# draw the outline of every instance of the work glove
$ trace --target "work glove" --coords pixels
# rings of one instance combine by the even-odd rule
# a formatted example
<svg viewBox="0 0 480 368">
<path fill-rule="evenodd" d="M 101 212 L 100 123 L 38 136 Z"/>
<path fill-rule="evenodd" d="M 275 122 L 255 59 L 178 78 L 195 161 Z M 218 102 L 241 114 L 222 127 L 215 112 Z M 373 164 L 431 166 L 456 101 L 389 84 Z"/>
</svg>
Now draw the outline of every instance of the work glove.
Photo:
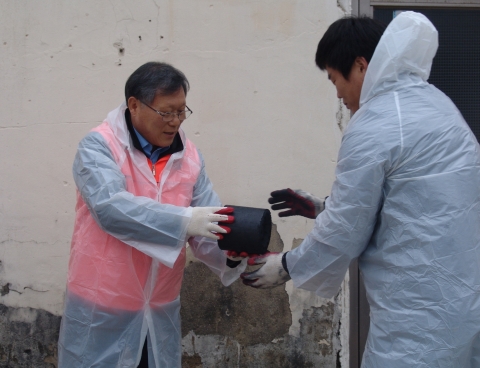
<svg viewBox="0 0 480 368">
<path fill-rule="evenodd" d="M 229 207 L 193 207 L 191 219 L 187 227 L 187 236 L 191 237 L 196 236 L 203 236 L 215 240 L 223 239 L 222 233 L 230 233 L 230 228 L 226 226 L 216 224 L 217 222 L 230 223 L 234 222 L 234 217 L 226 214 L 233 213 L 233 208 Z"/>
<path fill-rule="evenodd" d="M 243 260 L 243 259 L 252 257 L 257 256 L 259 255 L 257 254 L 249 254 L 245 252 L 241 252 L 239 253 L 235 251 L 229 250 L 227 250 L 223 252 L 225 252 L 227 259 L 227 265 L 231 268 L 233 268 L 239 265 Z"/>
<path fill-rule="evenodd" d="M 289 188 L 280 190 L 271 192 L 271 196 L 268 200 L 269 204 L 273 204 L 270 209 L 275 210 L 287 209 L 289 210 L 278 213 L 279 217 L 285 217 L 297 215 L 303 216 L 309 218 L 314 219 L 325 209 L 325 201 L 316 197 L 305 191 L 301 190 L 293 190 Z"/>
<path fill-rule="evenodd" d="M 259 254 L 249 254 L 246 252 L 238 252 L 230 250 L 226 250 L 225 253 L 227 258 L 233 261 L 241 261 L 246 258 L 250 258 L 252 257 L 259 256 Z"/>
<path fill-rule="evenodd" d="M 248 261 L 248 265 L 250 266 L 263 264 L 263 266 L 255 271 L 251 272 L 243 272 L 240 276 L 244 284 L 256 288 L 264 289 L 273 288 L 283 284 L 291 279 L 289 274 L 283 264 L 282 259 L 285 253 L 267 253 L 263 255 L 251 257 Z"/>
<path fill-rule="evenodd" d="M 227 258 L 227 266 L 231 268 L 234 268 L 240 264 L 243 260 L 244 259 L 249 257 L 249 255 L 245 252 L 238 253 L 234 251 L 228 250 L 224 250 L 225 254 Z"/>
<path fill-rule="evenodd" d="M 228 259 L 229 259 L 233 261 L 241 261 L 245 258 L 249 258 L 250 256 L 249 254 L 245 252 L 241 252 L 239 253 L 235 251 L 230 250 L 226 250 L 225 253 Z"/>
</svg>

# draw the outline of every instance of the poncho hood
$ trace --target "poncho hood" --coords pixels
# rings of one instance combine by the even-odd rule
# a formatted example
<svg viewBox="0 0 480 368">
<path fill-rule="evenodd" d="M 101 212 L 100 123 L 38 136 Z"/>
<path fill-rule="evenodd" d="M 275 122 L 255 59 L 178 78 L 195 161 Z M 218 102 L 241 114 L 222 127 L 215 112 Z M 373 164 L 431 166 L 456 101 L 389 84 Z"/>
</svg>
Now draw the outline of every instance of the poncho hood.
<svg viewBox="0 0 480 368">
<path fill-rule="evenodd" d="M 377 95 L 397 89 L 426 83 L 430 74 L 432 63 L 438 47 L 438 33 L 432 23 L 422 14 L 406 10 L 395 17 L 384 32 L 369 64 L 362 88 L 360 99 L 360 107 Z"/>
</svg>

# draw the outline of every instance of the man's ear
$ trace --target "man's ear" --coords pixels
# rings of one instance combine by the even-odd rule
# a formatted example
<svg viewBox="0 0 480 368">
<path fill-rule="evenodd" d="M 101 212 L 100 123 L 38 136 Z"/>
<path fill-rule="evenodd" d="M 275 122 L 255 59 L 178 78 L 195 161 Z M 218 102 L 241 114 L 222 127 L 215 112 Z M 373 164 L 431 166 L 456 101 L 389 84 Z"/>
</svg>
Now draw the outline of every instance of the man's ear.
<svg viewBox="0 0 480 368">
<path fill-rule="evenodd" d="M 137 112 L 140 106 L 140 101 L 134 97 L 132 95 L 128 100 L 127 102 L 128 108 L 129 109 L 132 116 L 136 115 Z"/>
<path fill-rule="evenodd" d="M 358 67 L 359 71 L 364 74 L 366 73 L 368 67 L 368 63 L 364 57 L 357 57 L 355 60 L 354 64 Z"/>
</svg>

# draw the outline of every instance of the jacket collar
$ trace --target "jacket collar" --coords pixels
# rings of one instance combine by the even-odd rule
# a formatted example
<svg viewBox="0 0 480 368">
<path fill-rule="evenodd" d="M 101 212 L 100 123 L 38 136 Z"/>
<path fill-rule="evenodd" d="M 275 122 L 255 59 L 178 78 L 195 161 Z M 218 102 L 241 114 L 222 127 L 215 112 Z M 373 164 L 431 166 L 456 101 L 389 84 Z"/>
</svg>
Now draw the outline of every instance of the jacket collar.
<svg viewBox="0 0 480 368">
<path fill-rule="evenodd" d="M 134 133 L 128 109 L 125 102 L 107 115 L 107 121 L 116 137 L 122 145 L 130 150 L 134 148 L 144 153 L 140 143 Z M 179 157 L 183 156 L 184 147 L 186 142 L 186 137 L 184 131 L 180 128 L 169 150 L 163 153 L 162 156 L 175 153 L 180 152 Z M 128 113 L 128 118 L 125 117 Z"/>
<path fill-rule="evenodd" d="M 143 146 L 138 138 L 137 134 L 135 132 L 133 125 L 131 121 L 131 117 L 128 108 L 125 108 L 124 116 L 133 146 L 138 150 L 145 154 L 148 158 L 148 156 L 144 150 Z M 179 132 L 177 132 L 172 143 L 168 149 L 160 154 L 159 158 L 163 157 L 167 155 L 175 153 L 183 150 L 184 146 Z M 155 150 L 155 146 L 152 151 Z"/>
</svg>

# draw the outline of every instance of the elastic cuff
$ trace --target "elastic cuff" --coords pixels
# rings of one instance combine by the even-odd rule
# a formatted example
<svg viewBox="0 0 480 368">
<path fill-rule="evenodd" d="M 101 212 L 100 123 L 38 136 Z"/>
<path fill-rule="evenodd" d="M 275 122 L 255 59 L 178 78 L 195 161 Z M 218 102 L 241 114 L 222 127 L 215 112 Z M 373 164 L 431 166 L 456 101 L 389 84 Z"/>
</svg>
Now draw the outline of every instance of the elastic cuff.
<svg viewBox="0 0 480 368">
<path fill-rule="evenodd" d="M 242 261 L 234 261 L 228 258 L 227 257 L 226 264 L 229 268 L 234 268 L 238 266 L 241 262 Z"/>
<path fill-rule="evenodd" d="M 284 269 L 287 273 L 288 275 L 289 273 L 287 266 L 286 256 L 288 252 L 285 252 L 282 257 L 282 265 Z"/>
</svg>

